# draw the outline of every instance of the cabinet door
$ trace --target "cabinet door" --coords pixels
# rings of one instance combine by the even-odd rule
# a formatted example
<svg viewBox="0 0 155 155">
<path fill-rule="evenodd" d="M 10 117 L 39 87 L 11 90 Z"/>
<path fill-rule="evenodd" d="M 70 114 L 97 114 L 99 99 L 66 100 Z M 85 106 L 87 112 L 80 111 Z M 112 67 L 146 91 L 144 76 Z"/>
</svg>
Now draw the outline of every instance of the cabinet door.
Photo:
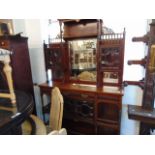
<svg viewBox="0 0 155 155">
<path fill-rule="evenodd" d="M 97 103 L 97 115 L 96 113 L 97 117 L 96 119 L 97 123 L 97 134 L 109 135 L 118 134 L 119 134 L 120 130 L 120 126 L 121 112 L 121 97 L 113 95 L 104 95 L 102 96 L 98 96 Z"/>
<path fill-rule="evenodd" d="M 97 104 L 97 112 L 98 110 L 97 116 L 97 120 L 101 121 L 106 122 L 118 123 L 119 121 L 119 112 L 120 110 L 118 106 L 117 105 L 117 104 L 108 103 L 107 101 L 99 101 Z"/>
<path fill-rule="evenodd" d="M 79 98 L 71 98 L 73 97 L 64 96 L 64 117 L 70 118 L 83 121 L 86 122 L 93 122 L 94 118 L 94 102 L 92 101 L 87 100 L 83 100 Z"/>
<path fill-rule="evenodd" d="M 107 85 L 117 86 L 121 86 L 122 85 L 123 77 L 123 72 L 124 58 L 124 54 L 125 36 L 125 31 L 124 33 L 116 34 L 118 33 L 108 34 L 104 34 L 101 39 L 99 43 L 99 47 L 98 62 L 98 86 Z"/>
<path fill-rule="evenodd" d="M 115 123 L 119 123 L 120 118 L 121 106 L 122 103 L 121 102 L 122 98 L 120 96 L 112 95 L 104 95 L 102 96 L 98 96 L 97 103 L 97 120 L 99 121 L 108 122 Z"/>
<path fill-rule="evenodd" d="M 94 134 L 95 132 L 95 124 L 94 120 L 95 116 L 94 111 L 95 110 L 94 105 L 94 100 L 93 96 L 86 94 L 82 94 L 71 92 L 63 92 L 64 102 L 64 107 L 63 124 L 66 129 L 69 130 L 71 134 Z"/>
<path fill-rule="evenodd" d="M 55 43 L 53 43 L 49 45 L 49 46 L 48 48 L 45 44 L 44 48 L 45 60 L 46 68 L 46 72 L 49 69 L 53 70 L 52 71 L 52 79 L 53 81 L 57 80 L 58 81 L 62 81 L 66 75 L 64 74 L 68 74 L 66 72 L 66 68 L 69 68 L 67 67 L 66 67 L 68 63 L 66 56 L 67 54 L 67 44 Z"/>
</svg>

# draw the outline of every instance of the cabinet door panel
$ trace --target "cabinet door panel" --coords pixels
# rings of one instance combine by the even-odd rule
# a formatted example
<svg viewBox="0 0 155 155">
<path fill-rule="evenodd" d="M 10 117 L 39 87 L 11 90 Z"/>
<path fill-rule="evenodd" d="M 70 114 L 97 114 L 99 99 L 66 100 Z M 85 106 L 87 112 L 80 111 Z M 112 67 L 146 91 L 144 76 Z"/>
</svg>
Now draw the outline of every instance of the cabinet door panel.
<svg viewBox="0 0 155 155">
<path fill-rule="evenodd" d="M 107 102 L 102 101 L 103 102 L 99 102 L 97 105 L 97 108 L 98 112 L 97 119 L 100 120 L 107 121 L 105 120 L 110 121 L 119 122 L 119 112 L 120 114 L 118 106 L 115 104 L 105 103 Z"/>
<path fill-rule="evenodd" d="M 94 103 L 92 102 L 90 102 L 86 100 L 82 100 L 68 97 L 64 97 L 64 116 L 68 117 L 72 117 L 74 119 L 84 119 L 82 120 L 86 119 L 93 120 L 94 116 Z"/>
</svg>

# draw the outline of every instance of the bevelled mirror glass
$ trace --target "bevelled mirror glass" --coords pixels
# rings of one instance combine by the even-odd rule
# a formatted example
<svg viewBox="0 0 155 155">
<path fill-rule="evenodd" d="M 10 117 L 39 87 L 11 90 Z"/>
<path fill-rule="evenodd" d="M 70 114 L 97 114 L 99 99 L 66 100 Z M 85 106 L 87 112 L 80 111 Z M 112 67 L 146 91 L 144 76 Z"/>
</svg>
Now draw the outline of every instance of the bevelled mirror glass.
<svg viewBox="0 0 155 155">
<path fill-rule="evenodd" d="M 97 40 L 95 39 L 85 39 L 81 40 L 77 40 L 69 41 L 70 61 L 70 79 L 72 80 L 87 81 L 96 82 L 96 64 L 97 66 L 96 59 L 96 52 Z"/>
</svg>

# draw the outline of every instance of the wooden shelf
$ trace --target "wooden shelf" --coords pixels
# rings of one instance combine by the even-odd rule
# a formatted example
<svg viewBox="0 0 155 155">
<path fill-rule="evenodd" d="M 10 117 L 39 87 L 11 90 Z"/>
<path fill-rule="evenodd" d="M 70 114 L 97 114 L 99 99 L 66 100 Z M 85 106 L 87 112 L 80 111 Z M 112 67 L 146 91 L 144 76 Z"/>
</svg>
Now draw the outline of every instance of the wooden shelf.
<svg viewBox="0 0 155 155">
<path fill-rule="evenodd" d="M 132 105 L 128 105 L 128 116 L 131 120 L 132 119 L 146 123 L 151 124 L 155 124 L 155 109 L 151 110 L 144 109 L 140 106 Z"/>
</svg>

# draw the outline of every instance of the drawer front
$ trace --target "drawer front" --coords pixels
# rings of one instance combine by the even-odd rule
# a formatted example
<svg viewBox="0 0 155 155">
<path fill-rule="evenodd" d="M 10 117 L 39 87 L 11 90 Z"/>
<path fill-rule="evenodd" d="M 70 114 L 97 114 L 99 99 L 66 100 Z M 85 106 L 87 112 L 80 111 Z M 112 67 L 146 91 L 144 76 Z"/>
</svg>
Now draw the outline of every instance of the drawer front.
<svg viewBox="0 0 155 155">
<path fill-rule="evenodd" d="M 98 124 L 97 122 L 97 134 L 100 135 L 119 135 L 120 134 L 120 130 L 118 125 L 108 124 L 110 123 Z"/>
<path fill-rule="evenodd" d="M 65 92 L 62 92 L 63 95 L 68 97 L 82 100 L 95 100 L 95 94 L 91 93 L 87 93 L 77 92 L 63 91 Z"/>
<path fill-rule="evenodd" d="M 108 102 L 113 102 L 117 103 L 121 102 L 122 98 L 123 97 L 112 95 L 99 95 L 98 98 L 98 100 L 108 101 L 106 102 L 110 101 Z"/>
</svg>

